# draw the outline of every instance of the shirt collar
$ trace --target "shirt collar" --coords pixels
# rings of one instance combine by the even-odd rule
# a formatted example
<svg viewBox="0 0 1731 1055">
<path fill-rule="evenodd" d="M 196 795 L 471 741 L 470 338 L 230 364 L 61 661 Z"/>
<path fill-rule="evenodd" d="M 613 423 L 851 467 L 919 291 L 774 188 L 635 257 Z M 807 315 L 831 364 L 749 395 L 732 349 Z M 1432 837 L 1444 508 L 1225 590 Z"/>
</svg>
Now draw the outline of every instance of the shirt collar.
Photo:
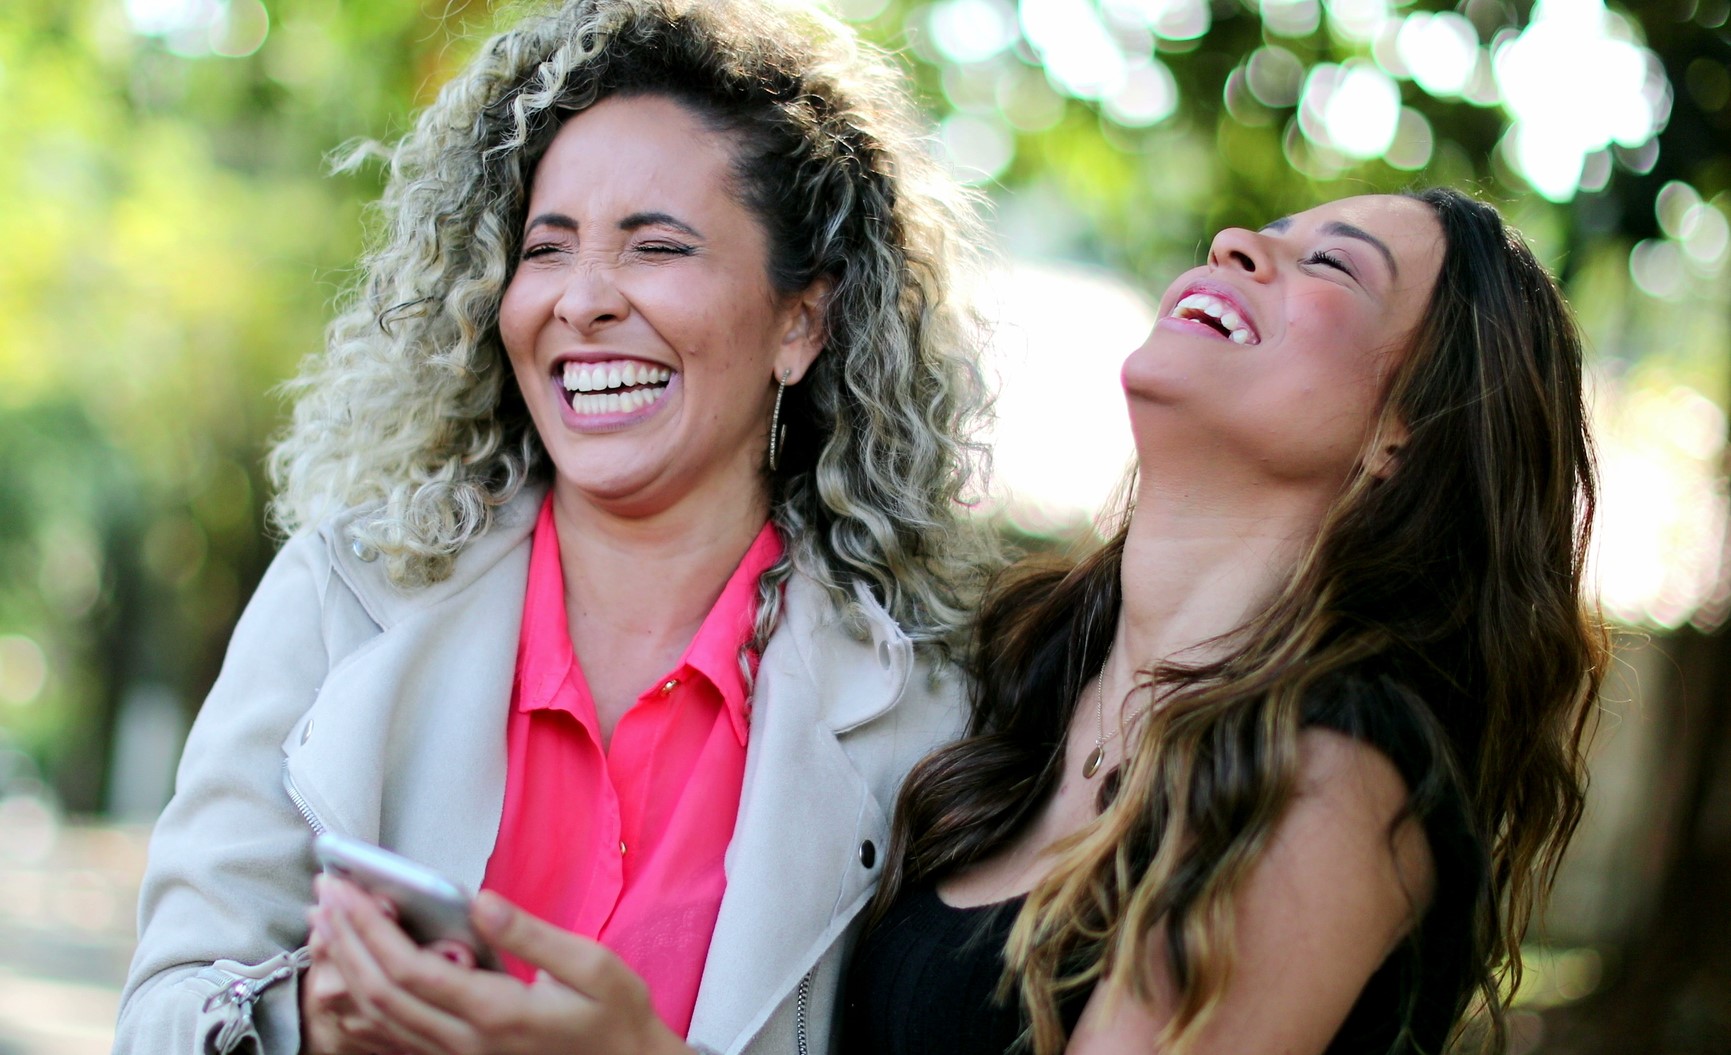
<svg viewBox="0 0 1731 1055">
<path fill-rule="evenodd" d="M 741 743 L 746 742 L 750 707 L 745 678 L 739 663 L 740 652 L 750 642 L 758 604 L 757 580 L 783 555 L 783 544 L 772 522 L 766 522 L 742 557 L 678 664 L 667 676 L 679 677 L 687 670 L 703 676 L 720 693 L 731 724 Z M 550 491 L 543 503 L 534 528 L 518 666 L 524 675 L 520 684 L 518 708 L 526 711 L 556 706 L 557 692 L 574 664 L 564 601 L 564 582 Z M 644 696 L 660 686 L 645 686 Z M 755 671 L 757 655 L 749 657 Z"/>
<path fill-rule="evenodd" d="M 746 742 L 750 707 L 745 676 L 740 667 L 740 652 L 750 643 L 758 606 L 758 582 L 762 575 L 781 557 L 784 547 L 772 522 L 767 522 L 750 545 L 687 649 L 681 665 L 702 674 L 719 691 L 739 742 Z M 754 652 L 749 657 L 754 673 L 758 657 Z"/>
<path fill-rule="evenodd" d="M 518 710 L 528 711 L 556 706 L 556 693 L 575 663 L 564 602 L 564 583 L 556 528 L 553 516 L 553 498 L 550 490 L 542 503 L 534 525 L 518 658 L 519 681 Z"/>
</svg>

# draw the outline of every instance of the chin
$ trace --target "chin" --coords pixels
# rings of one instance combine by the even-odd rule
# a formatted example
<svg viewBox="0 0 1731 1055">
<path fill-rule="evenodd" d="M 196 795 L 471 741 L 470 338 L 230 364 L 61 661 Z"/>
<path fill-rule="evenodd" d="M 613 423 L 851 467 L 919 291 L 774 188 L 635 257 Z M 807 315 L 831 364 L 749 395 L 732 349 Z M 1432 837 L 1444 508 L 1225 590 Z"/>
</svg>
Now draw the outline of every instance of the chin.
<svg viewBox="0 0 1731 1055">
<path fill-rule="evenodd" d="M 640 465 L 622 465 L 617 458 L 607 459 L 607 465 L 595 465 L 599 459 L 585 458 L 581 459 L 567 458 L 563 459 L 555 458 L 554 486 L 557 491 L 581 496 L 590 501 L 609 503 L 627 499 L 645 489 L 655 477 L 655 473 Z"/>
<path fill-rule="evenodd" d="M 1173 407 L 1194 395 L 1194 378 L 1167 362 L 1142 360 L 1133 355 L 1125 364 L 1120 375 L 1121 386 L 1132 420 L 1146 407 Z"/>
</svg>

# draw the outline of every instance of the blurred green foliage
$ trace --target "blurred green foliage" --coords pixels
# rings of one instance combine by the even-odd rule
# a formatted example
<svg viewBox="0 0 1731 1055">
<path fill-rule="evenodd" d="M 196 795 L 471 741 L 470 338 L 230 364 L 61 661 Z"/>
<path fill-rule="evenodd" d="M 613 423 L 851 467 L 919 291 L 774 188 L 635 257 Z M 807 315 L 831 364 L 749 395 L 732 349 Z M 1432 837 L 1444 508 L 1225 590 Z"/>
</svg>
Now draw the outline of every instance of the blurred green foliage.
<svg viewBox="0 0 1731 1055">
<path fill-rule="evenodd" d="M 0 634 L 24 635 L 44 652 L 50 675 L 35 693 L 0 694 L 0 724 L 43 762 L 69 804 L 86 810 L 98 804 L 113 708 L 128 684 L 160 683 L 195 701 L 214 673 L 228 629 L 272 548 L 263 532 L 260 454 L 283 412 L 272 390 L 320 343 L 325 318 L 360 247 L 364 202 L 377 195 L 376 175 L 329 178 L 324 158 L 351 137 L 391 135 L 463 54 L 471 35 L 461 3 L 432 14 L 417 6 L 286 0 L 274 6 L 268 46 L 245 58 L 181 57 L 167 42 L 137 33 L 117 0 L 12 0 L 0 14 L 0 297 Z"/>
</svg>

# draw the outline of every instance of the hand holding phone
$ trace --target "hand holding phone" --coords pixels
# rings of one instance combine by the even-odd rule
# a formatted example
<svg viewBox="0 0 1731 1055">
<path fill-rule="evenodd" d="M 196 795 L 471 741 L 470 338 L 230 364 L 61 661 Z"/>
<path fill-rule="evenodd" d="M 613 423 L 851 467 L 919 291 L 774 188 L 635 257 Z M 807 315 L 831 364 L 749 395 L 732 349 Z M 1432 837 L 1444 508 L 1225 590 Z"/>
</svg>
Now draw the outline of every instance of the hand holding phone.
<svg viewBox="0 0 1731 1055">
<path fill-rule="evenodd" d="M 323 870 L 389 902 L 395 909 L 397 920 L 406 935 L 423 947 L 441 939 L 454 940 L 474 951 L 477 965 L 490 970 L 500 969 L 495 956 L 476 932 L 470 920 L 471 897 L 457 885 L 426 866 L 362 840 L 329 833 L 319 835 L 314 844 L 314 853 Z"/>
</svg>

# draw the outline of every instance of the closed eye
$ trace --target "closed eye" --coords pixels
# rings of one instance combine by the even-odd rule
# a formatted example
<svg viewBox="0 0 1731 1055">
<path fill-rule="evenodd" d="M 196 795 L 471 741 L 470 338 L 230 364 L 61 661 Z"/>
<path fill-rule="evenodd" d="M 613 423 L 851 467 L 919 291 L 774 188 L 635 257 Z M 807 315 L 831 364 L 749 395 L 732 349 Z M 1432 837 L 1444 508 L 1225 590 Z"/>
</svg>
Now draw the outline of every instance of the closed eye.
<svg viewBox="0 0 1731 1055">
<path fill-rule="evenodd" d="M 551 242 L 543 242 L 543 243 L 528 245 L 523 248 L 521 258 L 526 260 L 549 255 L 561 251 L 563 247 L 559 243 Z"/>
<path fill-rule="evenodd" d="M 1331 267 L 1351 276 L 1353 272 L 1344 258 L 1329 250 L 1317 250 L 1303 260 L 1302 264 Z"/>
<path fill-rule="evenodd" d="M 672 242 L 660 242 L 658 243 L 645 243 L 637 246 L 636 251 L 640 253 L 659 255 L 689 256 L 695 252 L 694 247 L 685 244 Z"/>
</svg>

